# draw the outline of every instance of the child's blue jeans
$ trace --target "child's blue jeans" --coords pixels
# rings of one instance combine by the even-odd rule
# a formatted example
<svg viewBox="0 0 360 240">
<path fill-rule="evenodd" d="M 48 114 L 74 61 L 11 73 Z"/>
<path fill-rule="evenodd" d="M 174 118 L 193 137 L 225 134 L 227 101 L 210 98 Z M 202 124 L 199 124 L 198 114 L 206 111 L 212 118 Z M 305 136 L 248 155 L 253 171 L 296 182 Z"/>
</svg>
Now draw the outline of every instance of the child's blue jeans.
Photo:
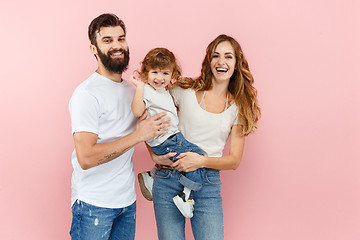
<svg viewBox="0 0 360 240">
<path fill-rule="evenodd" d="M 179 132 L 171 136 L 161 144 L 157 146 L 152 147 L 153 152 L 158 155 L 162 155 L 166 154 L 170 152 L 176 152 L 176 155 L 170 159 L 176 162 L 178 154 L 185 152 L 192 152 L 197 153 L 204 156 L 204 152 L 196 145 L 186 140 L 182 133 Z M 184 186 L 192 190 L 193 191 L 197 191 L 201 189 L 202 185 L 202 180 L 201 176 L 204 174 L 205 170 L 204 168 L 200 168 L 196 170 L 191 172 L 183 172 L 179 177 L 179 182 Z"/>
</svg>

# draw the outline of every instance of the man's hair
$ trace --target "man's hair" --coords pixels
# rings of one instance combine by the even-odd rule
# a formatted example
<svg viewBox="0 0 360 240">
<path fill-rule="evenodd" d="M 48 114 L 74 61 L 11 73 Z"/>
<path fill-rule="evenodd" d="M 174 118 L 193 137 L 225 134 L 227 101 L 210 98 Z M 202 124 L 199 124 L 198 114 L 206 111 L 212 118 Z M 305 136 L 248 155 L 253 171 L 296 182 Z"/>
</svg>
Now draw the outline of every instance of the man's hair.
<svg viewBox="0 0 360 240">
<path fill-rule="evenodd" d="M 114 14 L 109 13 L 105 13 L 92 20 L 88 28 L 88 36 L 91 43 L 92 44 L 96 46 L 96 33 L 98 33 L 102 27 L 110 27 L 120 26 L 123 30 L 126 36 L 126 30 L 124 22 L 120 19 Z"/>
</svg>

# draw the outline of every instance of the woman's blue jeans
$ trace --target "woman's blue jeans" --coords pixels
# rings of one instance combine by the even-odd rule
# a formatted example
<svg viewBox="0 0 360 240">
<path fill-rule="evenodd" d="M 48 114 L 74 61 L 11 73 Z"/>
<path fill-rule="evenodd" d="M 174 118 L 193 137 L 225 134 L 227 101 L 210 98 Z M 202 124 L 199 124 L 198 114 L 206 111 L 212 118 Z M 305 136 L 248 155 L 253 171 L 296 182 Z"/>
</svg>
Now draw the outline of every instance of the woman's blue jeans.
<svg viewBox="0 0 360 240">
<path fill-rule="evenodd" d="M 191 219 L 192 232 L 196 240 L 221 240 L 224 238 L 223 221 L 223 214 L 222 199 L 220 193 L 221 189 L 220 174 L 218 170 L 206 169 L 202 175 L 201 174 L 203 187 L 198 191 L 194 193 L 195 202 L 194 209 L 194 215 Z M 169 169 L 159 168 L 154 180 L 153 191 L 153 199 L 158 235 L 159 240 L 185 240 L 185 219 L 172 201 L 172 197 L 174 196 L 183 189 L 183 185 L 179 182 L 180 172 L 175 169 Z"/>
</svg>

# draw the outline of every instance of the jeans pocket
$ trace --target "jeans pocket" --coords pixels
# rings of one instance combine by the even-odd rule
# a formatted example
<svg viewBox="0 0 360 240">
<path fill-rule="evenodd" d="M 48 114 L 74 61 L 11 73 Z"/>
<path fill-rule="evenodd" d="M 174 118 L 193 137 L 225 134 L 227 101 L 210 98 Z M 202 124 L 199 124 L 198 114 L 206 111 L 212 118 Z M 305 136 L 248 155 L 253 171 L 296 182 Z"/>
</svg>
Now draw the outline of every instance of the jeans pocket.
<svg viewBox="0 0 360 240">
<path fill-rule="evenodd" d="M 171 171 L 169 169 L 159 168 L 157 172 L 155 177 L 165 179 L 169 178 L 171 174 Z"/>
<path fill-rule="evenodd" d="M 205 181 L 210 184 L 215 185 L 221 185 L 220 176 L 220 172 L 216 170 L 210 170 L 206 169 L 205 174 Z"/>
</svg>

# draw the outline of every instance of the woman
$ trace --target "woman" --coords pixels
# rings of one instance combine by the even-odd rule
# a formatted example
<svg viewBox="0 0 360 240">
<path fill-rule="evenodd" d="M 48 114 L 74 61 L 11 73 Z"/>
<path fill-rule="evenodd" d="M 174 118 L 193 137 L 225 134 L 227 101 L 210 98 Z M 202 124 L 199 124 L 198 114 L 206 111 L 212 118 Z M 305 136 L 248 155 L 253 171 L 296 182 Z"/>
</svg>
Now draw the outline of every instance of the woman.
<svg viewBox="0 0 360 240">
<path fill-rule="evenodd" d="M 177 194 L 183 187 L 178 180 L 181 171 L 186 172 L 193 171 L 200 168 L 207 168 L 202 177 L 203 183 L 201 190 L 197 191 L 194 196 L 195 201 L 194 214 L 191 223 L 194 237 L 198 240 L 224 239 L 222 199 L 220 195 L 221 186 L 219 170 L 235 169 L 239 166 L 243 152 L 245 137 L 256 129 L 258 120 L 260 116 L 260 109 L 258 105 L 256 89 L 252 86 L 254 81 L 240 46 L 236 40 L 229 36 L 220 35 L 207 46 L 206 55 L 202 65 L 201 76 L 194 80 L 186 79 L 179 83 L 179 87 L 173 89 L 172 94 L 179 111 L 179 129 L 188 140 L 198 145 L 207 154 L 203 156 L 190 152 L 183 153 L 178 156 L 178 161 L 171 163 L 166 159 L 171 155 L 157 156 L 151 153 L 154 161 L 159 164 L 171 164 L 171 168 L 162 165 L 158 170 L 153 184 L 153 199 L 159 239 L 167 239 L 172 240 L 185 239 L 185 219 L 172 202 L 170 197 Z M 229 134 L 230 136 L 230 148 L 229 155 L 222 156 L 222 152 Z"/>
</svg>

